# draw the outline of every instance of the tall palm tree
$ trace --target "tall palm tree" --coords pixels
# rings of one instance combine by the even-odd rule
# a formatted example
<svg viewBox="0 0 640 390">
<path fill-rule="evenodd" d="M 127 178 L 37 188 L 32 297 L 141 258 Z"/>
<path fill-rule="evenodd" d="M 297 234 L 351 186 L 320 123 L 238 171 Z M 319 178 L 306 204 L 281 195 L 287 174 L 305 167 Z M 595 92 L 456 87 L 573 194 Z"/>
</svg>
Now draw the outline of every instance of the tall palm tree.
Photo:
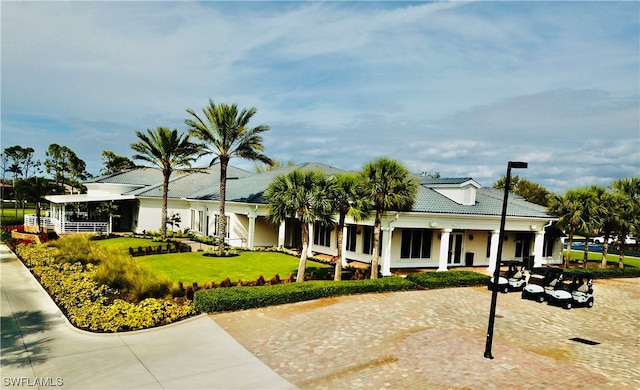
<svg viewBox="0 0 640 390">
<path fill-rule="evenodd" d="M 196 168 L 192 168 L 191 164 L 197 160 L 202 154 L 202 149 L 201 145 L 191 142 L 188 134 L 178 133 L 177 129 L 171 130 L 166 127 L 158 127 L 154 130 L 147 128 L 146 133 L 136 130 L 136 135 L 139 139 L 139 141 L 129 146 L 137 153 L 132 158 L 145 161 L 162 170 L 163 178 L 162 201 L 162 213 L 161 228 L 162 240 L 166 239 L 167 221 L 167 203 L 169 182 L 172 172 L 183 173 L 199 171 L 202 169 Z"/>
<path fill-rule="evenodd" d="M 621 196 L 619 204 L 619 214 L 618 223 L 616 231 L 618 237 L 620 249 L 619 262 L 619 268 L 624 268 L 624 253 L 626 249 L 626 244 L 625 239 L 628 234 L 632 233 L 637 236 L 640 232 L 640 177 L 630 177 L 616 180 L 612 185 L 615 192 Z"/>
<path fill-rule="evenodd" d="M 568 269 L 571 256 L 571 249 L 574 235 L 575 235 L 580 223 L 580 216 L 578 210 L 579 197 L 578 190 L 572 189 L 574 190 L 569 190 L 563 195 L 554 195 L 551 200 L 548 210 L 550 214 L 555 215 L 559 218 L 559 225 L 565 229 L 568 229 L 567 251 L 565 256 L 564 267 Z"/>
<path fill-rule="evenodd" d="M 319 222 L 329 224 L 332 220 L 333 214 L 335 210 L 332 201 L 332 197 L 327 189 L 329 185 L 328 180 L 322 172 L 311 170 L 304 171 L 296 169 L 287 174 L 278 175 L 263 194 L 268 206 L 268 220 L 277 225 L 288 218 L 295 218 L 300 222 L 302 247 L 296 281 L 303 282 L 305 273 L 309 238 L 309 224 Z"/>
<path fill-rule="evenodd" d="M 343 232 L 346 216 L 350 216 L 354 221 L 358 221 L 368 217 L 370 213 L 370 203 L 366 199 L 365 187 L 360 179 L 356 174 L 344 173 L 335 176 L 331 193 L 333 197 L 333 203 L 339 214 L 337 230 L 337 256 L 334 279 L 337 281 L 341 280 L 342 266 L 344 262 L 344 255 L 342 251 L 343 236 Z"/>
<path fill-rule="evenodd" d="M 409 171 L 398 161 L 384 157 L 378 159 L 370 162 L 365 165 L 360 175 L 367 194 L 367 198 L 375 211 L 375 215 L 373 241 L 373 253 L 371 267 L 371 278 L 374 279 L 378 277 L 378 267 L 380 240 L 381 223 L 383 214 L 388 210 L 406 211 L 411 209 L 414 203 L 418 187 L 418 183 L 416 179 L 410 176 Z"/>
<path fill-rule="evenodd" d="M 605 190 L 603 187 L 595 185 L 591 186 L 592 187 L 579 189 L 580 196 L 578 204 L 578 211 L 581 217 L 581 228 L 585 235 L 585 242 L 583 254 L 583 268 L 587 267 L 589 247 L 590 238 L 592 234 L 596 234 L 602 224 L 605 211 L 600 199 Z"/>
<path fill-rule="evenodd" d="M 209 166 L 219 161 L 220 169 L 218 232 L 219 252 L 224 254 L 224 240 L 227 231 L 225 213 L 226 191 L 227 170 L 230 159 L 235 156 L 269 165 L 274 164 L 272 160 L 264 154 L 263 138 L 261 134 L 269 130 L 269 125 L 262 125 L 252 128 L 248 127 L 249 121 L 257 111 L 255 108 L 243 109 L 239 111 L 237 105 L 220 104 L 216 105 L 211 99 L 208 106 L 202 109 L 203 116 L 200 116 L 190 109 L 186 109 L 191 117 L 185 121 L 191 135 L 205 143 L 205 154 L 210 154 L 214 156 Z"/>
<path fill-rule="evenodd" d="M 623 205 L 626 199 L 622 194 L 613 192 L 603 191 L 599 196 L 599 201 L 602 206 L 599 217 L 601 222 L 600 227 L 600 231 L 603 235 L 603 245 L 601 261 L 601 268 L 607 268 L 607 258 L 609 247 L 609 243 L 610 239 L 617 228 L 622 217 Z"/>
</svg>

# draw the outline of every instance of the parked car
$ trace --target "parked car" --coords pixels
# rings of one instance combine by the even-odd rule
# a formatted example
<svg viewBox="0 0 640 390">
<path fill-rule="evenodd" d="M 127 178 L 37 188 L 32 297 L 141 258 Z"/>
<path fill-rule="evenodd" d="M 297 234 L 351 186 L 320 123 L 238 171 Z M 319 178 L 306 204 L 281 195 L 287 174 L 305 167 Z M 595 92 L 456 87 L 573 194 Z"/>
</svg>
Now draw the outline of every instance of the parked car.
<svg viewBox="0 0 640 390">
<path fill-rule="evenodd" d="M 592 286 L 593 282 L 593 278 L 591 274 L 584 272 L 567 272 L 562 275 L 559 282 L 554 290 L 548 292 L 546 296 L 548 303 L 561 306 L 565 309 L 571 309 L 572 307 L 585 306 L 591 308 L 594 304 L 593 290 Z"/>
<path fill-rule="evenodd" d="M 499 278 L 497 286 L 494 282 L 494 278 L 492 276 L 489 282 L 488 289 L 492 290 L 497 287 L 500 292 L 507 293 L 510 291 L 520 291 L 526 286 L 526 276 L 524 264 L 522 261 L 510 260 L 501 262 L 501 266 L 506 266 L 507 268 Z"/>
<path fill-rule="evenodd" d="M 527 284 L 523 289 L 521 297 L 524 299 L 534 300 L 538 302 L 544 302 L 546 297 L 546 292 L 553 290 L 558 282 L 558 279 L 562 279 L 563 270 L 558 268 L 548 267 L 534 267 L 531 271 Z"/>
<path fill-rule="evenodd" d="M 633 245 L 637 244 L 637 238 L 633 236 L 629 235 L 627 235 L 624 240 L 625 244 L 629 245 Z M 604 244 L 605 238 L 604 236 L 593 237 L 592 242 L 596 244 Z M 619 240 L 617 236 L 610 236 L 607 241 L 610 244 L 619 242 Z"/>
</svg>

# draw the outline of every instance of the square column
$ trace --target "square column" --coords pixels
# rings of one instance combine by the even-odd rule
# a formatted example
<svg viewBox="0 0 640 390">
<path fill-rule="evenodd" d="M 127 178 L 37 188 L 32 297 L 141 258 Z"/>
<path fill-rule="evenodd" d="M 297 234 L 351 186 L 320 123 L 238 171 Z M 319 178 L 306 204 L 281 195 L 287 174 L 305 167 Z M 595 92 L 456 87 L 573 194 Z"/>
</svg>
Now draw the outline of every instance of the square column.
<svg viewBox="0 0 640 390">
<path fill-rule="evenodd" d="M 391 276 L 390 268 L 391 254 L 390 255 L 391 250 L 392 236 L 394 229 L 394 227 L 382 227 L 381 230 L 388 233 L 383 234 L 383 239 L 381 271 L 382 276 Z"/>
<path fill-rule="evenodd" d="M 348 230 L 347 225 L 344 225 L 342 231 L 342 238 L 341 259 L 338 259 L 338 261 L 341 261 L 342 266 L 348 266 L 346 259 L 345 252 L 346 254 L 346 244 L 347 240 L 346 239 Z"/>
<path fill-rule="evenodd" d="M 279 226 L 278 233 L 278 249 L 280 250 L 284 248 L 285 238 L 285 229 L 286 223 L 283 219 L 280 224 Z"/>
<path fill-rule="evenodd" d="M 248 230 L 247 244 L 249 250 L 254 250 L 255 227 L 256 216 L 256 212 L 252 209 L 248 214 L 249 223 Z"/>
<path fill-rule="evenodd" d="M 535 236 L 534 247 L 534 267 L 538 267 L 542 265 L 543 251 L 545 232 L 543 231 L 538 231 Z"/>
</svg>

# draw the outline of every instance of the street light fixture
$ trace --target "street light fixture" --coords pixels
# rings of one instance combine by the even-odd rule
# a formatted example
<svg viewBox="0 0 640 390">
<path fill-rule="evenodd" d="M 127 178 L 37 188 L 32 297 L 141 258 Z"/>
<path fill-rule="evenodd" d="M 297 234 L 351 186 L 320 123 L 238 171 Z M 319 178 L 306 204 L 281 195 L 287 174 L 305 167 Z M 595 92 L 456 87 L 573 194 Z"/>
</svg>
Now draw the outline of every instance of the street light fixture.
<svg viewBox="0 0 640 390">
<path fill-rule="evenodd" d="M 502 255 L 502 249 L 505 233 L 506 211 L 507 211 L 508 195 L 510 187 L 511 173 L 511 168 L 528 168 L 528 162 L 517 162 L 509 161 L 508 164 L 504 188 L 504 196 L 503 201 L 498 244 L 496 259 L 496 263 L 494 269 L 493 281 L 494 287 L 492 290 L 492 298 L 491 302 L 488 327 L 486 345 L 484 355 L 485 358 L 493 359 L 494 358 L 491 352 L 495 319 L 495 315 L 498 290 L 498 285 L 500 266 Z"/>
</svg>

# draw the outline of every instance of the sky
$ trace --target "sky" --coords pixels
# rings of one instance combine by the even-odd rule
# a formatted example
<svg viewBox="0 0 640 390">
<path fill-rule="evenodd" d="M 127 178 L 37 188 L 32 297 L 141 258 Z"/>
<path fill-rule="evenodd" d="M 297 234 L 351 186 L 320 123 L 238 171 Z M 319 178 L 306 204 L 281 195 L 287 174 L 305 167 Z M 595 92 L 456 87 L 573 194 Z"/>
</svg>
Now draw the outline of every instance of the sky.
<svg viewBox="0 0 640 390">
<path fill-rule="evenodd" d="M 640 2 L 613 2 L 547 2 L 505 1 L 451 2 L 343 1 L 181 2 L 23 2 L 1 1 L 1 148 L 17 145 L 34 148 L 40 160 L 51 143 L 68 146 L 87 164 L 87 170 L 96 176 L 103 167 L 101 152 L 107 150 L 132 158 L 130 144 L 138 141 L 134 132 L 164 126 L 186 131 L 187 108 L 200 112 L 210 101 L 258 109 L 249 125 L 270 125 L 264 136 L 265 154 L 280 161 L 317 162 L 348 170 L 359 170 L 368 162 L 384 155 L 399 160 L 412 172 L 440 173 L 442 177 L 470 177 L 487 187 L 506 174 L 507 161 L 528 161 L 528 168 L 511 171 L 554 192 L 596 184 L 608 187 L 615 179 L 640 175 Z M 231 164 L 252 171 L 254 163 L 232 158 Z"/>
</svg>

